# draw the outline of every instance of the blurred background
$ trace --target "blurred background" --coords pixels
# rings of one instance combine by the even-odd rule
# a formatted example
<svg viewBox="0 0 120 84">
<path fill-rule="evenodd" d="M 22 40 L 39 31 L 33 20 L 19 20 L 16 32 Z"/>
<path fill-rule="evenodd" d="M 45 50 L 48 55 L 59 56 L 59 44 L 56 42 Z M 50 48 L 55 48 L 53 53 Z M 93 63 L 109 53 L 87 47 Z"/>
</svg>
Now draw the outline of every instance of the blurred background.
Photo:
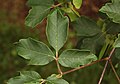
<svg viewBox="0 0 120 84">
<path fill-rule="evenodd" d="M 24 70 L 34 70 L 40 73 L 42 77 L 46 78 L 47 77 L 53 73 L 57 73 L 57 69 L 55 63 L 53 62 L 46 66 L 28 66 L 27 64 L 27 60 L 25 60 L 19 56 L 17 54 L 14 43 L 19 41 L 19 39 L 24 38 L 31 37 L 35 39 L 40 40 L 44 42 L 49 45 L 46 39 L 45 33 L 45 29 L 46 21 L 45 19 L 40 25 L 39 24 L 36 28 L 32 29 L 25 26 L 24 23 L 25 18 L 28 13 L 29 8 L 26 5 L 27 0 L 0 0 L 0 84 L 6 84 L 7 80 L 10 78 L 15 76 L 19 74 L 18 72 Z M 103 67 L 98 64 L 96 64 L 94 65 L 81 70 L 68 74 L 65 76 L 64 77 L 66 80 L 70 82 L 70 84 L 97 84 L 97 82 L 103 69 Z M 107 2 L 107 0 L 83 0 L 83 4 L 80 10 L 78 10 L 81 15 L 84 15 L 96 20 L 99 18 L 98 12 L 99 8 Z M 69 38 L 64 48 L 75 48 L 77 43 L 77 38 L 76 38 L 74 30 L 72 28 L 70 29 Z M 115 77 L 112 73 L 110 74 L 108 74 L 106 73 L 103 81 L 102 84 L 118 84 Z M 64 69 L 64 66 L 63 69 L 65 71 L 69 69 Z M 46 72 L 47 70 L 47 74 Z"/>
</svg>

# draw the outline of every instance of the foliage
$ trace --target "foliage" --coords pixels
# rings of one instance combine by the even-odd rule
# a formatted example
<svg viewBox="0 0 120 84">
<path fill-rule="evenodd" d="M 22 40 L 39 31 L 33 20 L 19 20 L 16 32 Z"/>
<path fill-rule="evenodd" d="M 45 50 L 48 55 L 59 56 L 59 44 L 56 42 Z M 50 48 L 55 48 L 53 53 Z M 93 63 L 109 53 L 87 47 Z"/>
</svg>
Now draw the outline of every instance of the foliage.
<svg viewBox="0 0 120 84">
<path fill-rule="evenodd" d="M 109 63 L 119 83 L 120 83 L 120 79 L 114 67 L 114 65 L 116 65 L 120 66 L 119 61 L 116 61 L 120 58 L 118 54 L 120 45 L 120 37 L 119 32 L 115 30 L 114 34 L 107 31 L 111 29 L 110 28 L 108 24 L 112 23 L 118 26 L 120 22 L 119 23 L 120 20 L 119 15 L 120 1 L 114 0 L 110 3 L 108 3 L 100 9 L 100 12 L 106 13 L 109 18 L 104 19 L 102 18 L 97 21 L 94 21 L 90 19 L 83 16 L 80 16 L 76 10 L 74 9 L 78 9 L 81 7 L 82 1 L 82 0 L 79 3 L 79 0 L 49 0 L 28 0 L 28 5 L 32 8 L 26 18 L 26 22 L 25 23 L 27 26 L 34 27 L 38 24 L 42 22 L 46 17 L 47 19 L 46 34 L 49 44 L 55 49 L 53 50 L 47 46 L 47 45 L 42 42 L 32 39 L 33 38 L 23 39 L 19 40 L 16 44 L 18 54 L 22 57 L 28 60 L 29 60 L 29 65 L 46 65 L 50 63 L 51 61 L 55 61 L 57 66 L 58 72 L 57 76 L 54 72 L 52 76 L 50 76 L 45 79 L 46 78 L 41 78 L 41 76 L 37 73 L 33 71 L 29 71 L 23 72 L 20 73 L 20 76 L 13 78 L 11 78 L 8 82 L 8 84 L 16 84 L 14 83 L 21 84 L 69 84 L 67 81 L 62 78 L 64 75 L 72 72 L 92 65 L 102 61 L 106 61 L 103 72 L 101 78 L 100 76 L 99 84 L 101 84 L 101 79 L 103 79 L 103 76 Z M 60 51 L 60 50 L 65 44 L 68 37 L 68 32 L 69 26 L 70 22 L 76 31 L 78 37 L 79 36 L 80 41 L 77 43 L 81 46 L 79 46 L 80 49 L 68 49 Z M 71 67 L 72 69 L 65 72 L 64 73 L 60 66 L 67 67 Z M 71 22 L 67 19 L 70 18 Z M 57 2 L 59 4 L 53 4 Z M 115 56 L 112 59 L 111 56 Z M 119 67 L 117 67 L 118 69 L 119 71 Z M 114 50 L 117 49 L 116 51 Z M 116 62 L 114 63 L 115 60 Z"/>
</svg>

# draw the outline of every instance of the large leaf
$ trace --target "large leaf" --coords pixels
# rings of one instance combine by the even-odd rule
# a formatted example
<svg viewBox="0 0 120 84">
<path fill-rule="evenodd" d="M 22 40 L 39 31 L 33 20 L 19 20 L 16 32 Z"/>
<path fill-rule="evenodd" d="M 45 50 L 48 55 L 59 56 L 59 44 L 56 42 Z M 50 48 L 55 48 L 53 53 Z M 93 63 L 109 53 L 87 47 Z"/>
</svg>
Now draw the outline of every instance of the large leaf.
<svg viewBox="0 0 120 84">
<path fill-rule="evenodd" d="M 114 45 L 115 48 L 120 48 L 120 35 L 119 33 L 118 37 L 115 42 Z"/>
<path fill-rule="evenodd" d="M 49 12 L 51 7 L 54 3 L 53 0 L 48 0 L 50 1 L 46 0 L 29 0 L 28 3 L 28 5 L 32 7 L 32 8 L 29 12 L 28 17 L 27 15 L 25 23 L 27 26 L 34 27 L 38 24 L 46 17 L 47 17 L 48 13 Z"/>
<path fill-rule="evenodd" d="M 7 84 L 39 84 L 40 82 L 41 77 L 37 72 L 33 71 L 22 71 L 24 72 L 20 72 L 20 76 L 19 76 L 9 79 Z"/>
<path fill-rule="evenodd" d="M 19 55 L 26 59 L 29 59 L 30 60 L 29 64 L 34 65 L 43 65 L 47 64 L 53 60 L 54 60 L 54 55 L 51 50 L 47 47 L 48 46 L 43 43 L 35 40 L 31 38 L 27 38 L 29 39 L 21 39 L 17 44 L 17 51 Z"/>
<path fill-rule="evenodd" d="M 97 60 L 97 57 L 93 54 L 89 52 L 91 51 L 80 50 L 75 49 L 71 50 L 67 50 L 63 52 L 60 56 L 58 62 L 59 60 L 59 62 L 62 66 L 75 68 L 81 66 L 79 65 L 84 65 L 92 62 L 93 61 Z"/>
<path fill-rule="evenodd" d="M 57 75 L 54 74 L 52 75 L 51 76 L 47 78 L 47 84 L 70 84 L 68 82 L 61 78 L 57 78 Z"/>
<path fill-rule="evenodd" d="M 47 25 L 47 27 L 46 32 L 48 40 L 52 47 L 57 51 L 59 51 L 60 48 L 63 47 L 63 46 L 67 39 L 68 29 L 69 21 L 67 17 L 62 15 L 62 14 L 59 9 L 55 9 L 48 17 L 47 22 L 48 20 Z"/>
<path fill-rule="evenodd" d="M 75 6 L 78 10 L 80 8 L 82 4 L 82 0 L 73 0 L 74 7 Z"/>
<path fill-rule="evenodd" d="M 93 21 L 89 19 L 84 17 L 80 17 L 79 19 L 74 22 L 73 23 L 73 27 L 74 27 L 76 31 L 78 36 L 92 36 L 97 34 L 101 32 L 101 31 L 98 25 Z"/>
<path fill-rule="evenodd" d="M 117 57 L 120 61 L 120 48 L 116 48 L 115 53 L 116 59 Z"/>
<path fill-rule="evenodd" d="M 100 9 L 100 11 L 107 14 L 109 18 L 110 18 L 114 21 L 112 22 L 119 23 L 120 23 L 120 0 L 113 0 L 113 3 L 108 3 Z"/>
</svg>

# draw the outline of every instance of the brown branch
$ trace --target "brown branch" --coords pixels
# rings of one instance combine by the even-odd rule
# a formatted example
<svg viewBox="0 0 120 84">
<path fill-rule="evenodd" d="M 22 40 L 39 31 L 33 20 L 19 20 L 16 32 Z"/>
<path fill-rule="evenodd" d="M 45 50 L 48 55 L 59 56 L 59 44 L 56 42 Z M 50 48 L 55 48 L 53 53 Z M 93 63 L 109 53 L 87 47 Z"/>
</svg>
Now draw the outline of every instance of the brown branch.
<svg viewBox="0 0 120 84">
<path fill-rule="evenodd" d="M 86 67 L 90 66 L 99 62 L 108 60 L 108 57 L 106 57 L 106 58 L 95 61 L 89 64 L 84 65 L 74 69 L 64 72 L 63 73 L 62 75 L 64 75 L 75 71 L 78 70 L 82 69 Z"/>
<path fill-rule="evenodd" d="M 56 59 L 55 60 L 57 65 L 58 71 L 58 73 L 62 74 L 62 71 L 58 62 L 58 52 L 56 52 Z"/>
<path fill-rule="evenodd" d="M 107 61 L 106 62 L 106 63 L 104 67 L 103 71 L 99 80 L 98 84 L 101 84 L 103 78 L 107 67 L 110 59 L 111 59 L 113 52 L 114 54 L 115 48 L 113 48 L 112 51 L 111 51 Z"/>
<path fill-rule="evenodd" d="M 120 84 L 120 79 L 113 65 L 111 60 L 109 60 L 109 64 L 110 64 L 113 71 L 119 83 Z"/>
<path fill-rule="evenodd" d="M 60 6 L 64 3 L 60 3 L 56 5 L 54 5 L 50 8 L 55 8 Z"/>
</svg>

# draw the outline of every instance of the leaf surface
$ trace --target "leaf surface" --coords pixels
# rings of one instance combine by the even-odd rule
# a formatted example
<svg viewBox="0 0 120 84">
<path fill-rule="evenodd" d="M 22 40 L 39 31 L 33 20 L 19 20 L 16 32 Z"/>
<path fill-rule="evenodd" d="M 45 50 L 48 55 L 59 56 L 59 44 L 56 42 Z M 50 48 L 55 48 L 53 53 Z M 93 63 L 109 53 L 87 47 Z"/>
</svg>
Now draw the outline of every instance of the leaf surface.
<svg viewBox="0 0 120 84">
<path fill-rule="evenodd" d="M 93 21 L 85 17 L 80 17 L 80 18 L 73 22 L 73 27 L 74 27 L 76 31 L 78 36 L 92 36 L 97 34 L 101 32 L 101 31 L 98 25 Z"/>
<path fill-rule="evenodd" d="M 99 10 L 102 12 L 108 14 L 106 15 L 114 21 L 112 22 L 119 23 L 120 23 L 120 0 L 113 0 L 113 3 L 108 3 L 104 5 L 106 6 L 104 6 Z"/>
<path fill-rule="evenodd" d="M 37 72 L 33 71 L 22 71 L 24 72 L 20 72 L 20 76 L 19 76 L 9 79 L 7 84 L 39 84 L 41 77 Z"/>
<path fill-rule="evenodd" d="M 27 15 L 25 23 L 27 26 L 34 27 L 41 22 L 42 22 L 43 19 L 46 18 L 49 12 L 51 7 L 54 3 L 53 0 L 29 0 L 28 3 L 28 5 L 32 7 L 32 8 L 29 12 L 28 17 Z"/>
<path fill-rule="evenodd" d="M 32 65 L 43 65 L 47 64 L 52 61 L 54 60 L 54 55 L 51 50 L 47 47 L 48 46 L 43 43 L 35 40 L 31 38 L 27 38 L 29 39 L 22 39 L 17 43 L 16 48 L 17 46 L 17 51 L 19 55 L 26 59 L 29 59 L 30 60 L 29 64 Z"/>
<path fill-rule="evenodd" d="M 55 9 L 48 17 L 47 22 L 48 20 L 47 25 L 46 32 L 48 40 L 51 46 L 57 51 L 58 51 L 62 48 L 65 43 L 67 39 L 68 31 L 69 22 L 68 17 L 62 15 L 61 11 L 59 9 Z"/>
<path fill-rule="evenodd" d="M 93 61 L 97 60 L 97 57 L 93 54 L 89 52 L 91 51 L 80 50 L 74 49 L 72 50 L 65 50 L 60 56 L 58 60 L 61 65 L 65 67 L 70 67 L 75 68 L 81 66 L 79 65 L 84 65 L 92 62 Z"/>
</svg>

